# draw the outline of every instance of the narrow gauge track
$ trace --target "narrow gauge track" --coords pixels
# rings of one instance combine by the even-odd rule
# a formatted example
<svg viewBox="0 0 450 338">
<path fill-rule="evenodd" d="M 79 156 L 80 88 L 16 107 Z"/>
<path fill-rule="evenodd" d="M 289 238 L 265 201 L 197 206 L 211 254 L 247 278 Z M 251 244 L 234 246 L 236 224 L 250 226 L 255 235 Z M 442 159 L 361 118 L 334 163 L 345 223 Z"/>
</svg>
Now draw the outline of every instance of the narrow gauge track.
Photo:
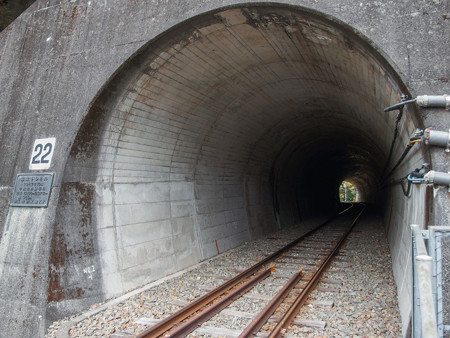
<svg viewBox="0 0 450 338">
<path fill-rule="evenodd" d="M 276 280 L 290 279 L 281 285 L 277 293 L 252 320 L 238 337 L 255 337 L 261 330 L 266 337 L 281 337 L 284 331 L 294 320 L 301 307 L 305 302 L 307 297 L 317 284 L 323 271 L 327 268 L 332 258 L 353 228 L 366 207 L 362 204 L 351 204 L 349 208 L 312 230 L 303 235 L 218 287 L 141 333 L 136 337 L 185 337 L 211 318 L 255 287 L 264 290 L 264 286 L 268 277 L 274 275 L 276 271 L 281 273 Z M 290 277 L 285 273 L 290 273 Z"/>
</svg>

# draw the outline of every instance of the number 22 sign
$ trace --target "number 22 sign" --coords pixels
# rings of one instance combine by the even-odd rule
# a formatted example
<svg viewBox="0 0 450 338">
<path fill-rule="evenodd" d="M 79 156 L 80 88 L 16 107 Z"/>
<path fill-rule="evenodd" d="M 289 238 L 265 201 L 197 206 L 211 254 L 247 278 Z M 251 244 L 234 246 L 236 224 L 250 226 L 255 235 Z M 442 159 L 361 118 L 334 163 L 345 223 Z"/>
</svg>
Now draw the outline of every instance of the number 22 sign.
<svg viewBox="0 0 450 338">
<path fill-rule="evenodd" d="M 43 139 L 36 139 L 33 147 L 30 161 L 29 170 L 36 170 L 49 169 L 50 167 L 54 149 L 56 140 L 56 138 L 47 138 Z"/>
</svg>

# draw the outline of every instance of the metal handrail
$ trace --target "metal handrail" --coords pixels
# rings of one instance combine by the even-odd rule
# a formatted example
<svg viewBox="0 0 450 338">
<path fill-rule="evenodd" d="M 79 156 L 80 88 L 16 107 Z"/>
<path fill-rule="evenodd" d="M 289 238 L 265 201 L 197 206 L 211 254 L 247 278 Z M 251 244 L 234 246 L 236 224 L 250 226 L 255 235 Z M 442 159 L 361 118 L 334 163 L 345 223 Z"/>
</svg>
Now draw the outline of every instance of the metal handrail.
<svg viewBox="0 0 450 338">
<path fill-rule="evenodd" d="M 428 254 L 420 228 L 418 225 L 412 224 L 411 228 L 413 240 L 413 277 L 414 291 L 418 291 L 418 298 L 419 304 L 414 304 L 413 309 L 413 322 L 414 328 L 413 333 L 413 337 L 429 337 L 431 338 L 438 337 L 436 314 L 433 297 L 432 268 L 432 264 L 433 258 Z M 415 292 L 413 299 L 416 300 Z"/>
</svg>

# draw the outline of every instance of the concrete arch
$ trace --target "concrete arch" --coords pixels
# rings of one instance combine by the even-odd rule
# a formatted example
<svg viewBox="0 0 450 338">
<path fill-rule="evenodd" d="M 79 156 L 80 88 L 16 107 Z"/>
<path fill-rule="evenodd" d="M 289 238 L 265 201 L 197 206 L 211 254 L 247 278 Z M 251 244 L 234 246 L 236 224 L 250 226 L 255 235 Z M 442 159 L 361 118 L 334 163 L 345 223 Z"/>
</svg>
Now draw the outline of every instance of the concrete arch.
<svg viewBox="0 0 450 338">
<path fill-rule="evenodd" d="M 397 113 L 384 114 L 381 109 L 400 100 L 400 94 L 411 92 L 411 96 L 448 93 L 448 43 L 448 1 L 407 1 L 349 2 L 345 0 L 301 0 L 280 0 L 276 3 L 264 0 L 102 1 L 38 0 L 0 34 L 0 154 L 0 283 L 0 330 L 6 337 L 42 336 L 51 322 L 105 298 L 235 246 L 247 238 L 254 238 L 322 212 L 329 213 L 336 207 L 337 182 L 344 177 L 357 185 L 365 199 L 381 205 L 391 252 L 405 336 L 410 316 L 410 224 L 448 224 L 450 202 L 448 192 L 416 184 L 406 198 L 397 180 L 428 161 L 436 171 L 448 170 L 448 160 L 439 149 L 417 144 L 381 190 L 380 180 L 392 138 Z M 44 172 L 55 174 L 47 208 L 10 207 L 16 174 Z M 398 159 L 416 126 L 448 130 L 449 115 L 445 110 L 409 108 L 403 115 L 390 166 Z M 31 150 L 36 139 L 55 138 L 53 161 L 48 169 L 35 171 L 29 167 Z"/>
<path fill-rule="evenodd" d="M 173 272 L 282 227 L 292 225 L 307 217 L 337 211 L 338 185 L 344 177 L 352 177 L 367 201 L 383 204 L 389 197 L 395 208 L 405 208 L 408 203 L 423 203 L 424 192 L 418 188 L 410 201 L 397 200 L 380 188 L 382 169 L 387 159 L 396 115 L 383 113 L 383 108 L 399 101 L 406 87 L 385 57 L 364 38 L 346 25 L 318 12 L 296 6 L 256 3 L 232 6 L 208 12 L 182 23 L 150 42 L 124 64 L 104 87 L 91 106 L 72 147 L 61 185 L 50 262 L 49 301 L 60 306 L 57 310 L 50 306 L 49 319 L 73 311 L 84 305 L 119 293 Z M 421 125 L 417 112 L 407 110 L 394 152 L 394 159 L 399 157 L 413 130 Z M 85 275 L 76 271 L 75 266 L 92 267 L 99 278 L 86 280 Z M 408 164 L 420 162 L 425 154 L 416 149 L 408 160 Z"/>
</svg>

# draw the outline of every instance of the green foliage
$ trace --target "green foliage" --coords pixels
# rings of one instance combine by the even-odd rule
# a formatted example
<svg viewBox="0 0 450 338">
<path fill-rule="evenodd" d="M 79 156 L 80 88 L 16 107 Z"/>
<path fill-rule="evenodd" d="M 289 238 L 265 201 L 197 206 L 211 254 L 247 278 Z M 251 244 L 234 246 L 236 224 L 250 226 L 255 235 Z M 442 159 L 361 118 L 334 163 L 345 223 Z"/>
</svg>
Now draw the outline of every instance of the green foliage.
<svg viewBox="0 0 450 338">
<path fill-rule="evenodd" d="M 357 190 L 352 183 L 351 183 L 347 181 L 343 181 L 340 186 L 339 191 L 339 195 L 341 202 L 353 202 L 356 200 L 357 194 Z"/>
</svg>

